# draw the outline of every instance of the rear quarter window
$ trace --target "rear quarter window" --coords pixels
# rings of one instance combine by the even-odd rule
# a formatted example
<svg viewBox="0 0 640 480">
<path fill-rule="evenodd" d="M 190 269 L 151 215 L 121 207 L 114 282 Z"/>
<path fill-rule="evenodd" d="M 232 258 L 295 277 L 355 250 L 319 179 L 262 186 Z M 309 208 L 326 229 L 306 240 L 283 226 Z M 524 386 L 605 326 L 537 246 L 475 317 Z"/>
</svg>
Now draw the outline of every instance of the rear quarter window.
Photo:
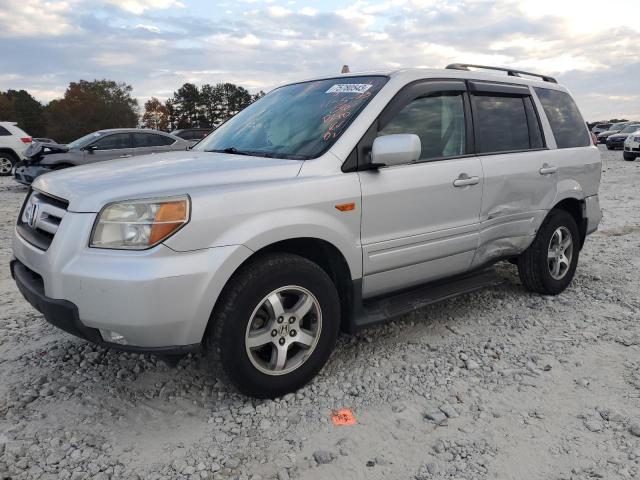
<svg viewBox="0 0 640 480">
<path fill-rule="evenodd" d="M 1 126 L 0 127 L 0 136 L 11 136 L 11 133 L 5 128 Z"/>
<path fill-rule="evenodd" d="M 565 92 L 538 87 L 533 87 L 542 105 L 545 113 L 549 121 L 558 148 L 568 148 L 589 146 L 591 143 L 590 137 L 578 108 L 571 96 Z"/>
</svg>

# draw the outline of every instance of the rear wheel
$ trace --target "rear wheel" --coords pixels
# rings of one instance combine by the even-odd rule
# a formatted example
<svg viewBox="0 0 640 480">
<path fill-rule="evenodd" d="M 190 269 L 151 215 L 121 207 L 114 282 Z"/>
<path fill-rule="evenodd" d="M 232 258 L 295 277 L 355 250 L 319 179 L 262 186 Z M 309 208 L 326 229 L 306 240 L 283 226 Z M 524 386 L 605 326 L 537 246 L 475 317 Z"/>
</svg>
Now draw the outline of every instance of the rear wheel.
<svg viewBox="0 0 640 480">
<path fill-rule="evenodd" d="M 623 151 L 623 159 L 627 161 L 633 161 L 636 159 L 636 155 L 625 151 L 624 153 Z"/>
<path fill-rule="evenodd" d="M 228 283 L 214 311 L 206 341 L 216 361 L 220 363 L 224 374 L 241 392 L 256 397 L 271 398 L 297 390 L 311 380 L 325 364 L 335 344 L 339 330 L 340 316 L 340 302 L 335 286 L 329 277 L 319 266 L 303 257 L 284 253 L 265 255 L 242 267 Z"/>
<path fill-rule="evenodd" d="M 553 295 L 561 293 L 570 283 L 575 273 L 579 255 L 579 232 L 574 218 L 567 212 L 563 210 L 552 210 L 548 215 L 539 230 L 533 243 L 518 259 L 518 269 L 520 278 L 525 288 L 542 294 Z"/>
<path fill-rule="evenodd" d="M 12 169 L 16 162 L 15 158 L 11 155 L 6 153 L 0 153 L 0 176 L 7 176 L 11 175 Z"/>
</svg>

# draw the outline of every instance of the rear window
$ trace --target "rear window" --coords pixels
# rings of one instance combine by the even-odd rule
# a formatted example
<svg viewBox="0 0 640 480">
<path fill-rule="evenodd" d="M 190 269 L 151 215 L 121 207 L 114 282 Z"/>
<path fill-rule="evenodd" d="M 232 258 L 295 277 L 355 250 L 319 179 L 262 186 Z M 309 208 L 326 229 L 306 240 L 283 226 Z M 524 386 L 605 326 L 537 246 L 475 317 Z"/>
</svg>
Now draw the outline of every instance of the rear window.
<svg viewBox="0 0 640 480">
<path fill-rule="evenodd" d="M 472 95 L 475 122 L 477 151 L 483 153 L 526 150 L 531 148 L 530 143 L 528 121 L 523 97 L 482 95 Z"/>
<path fill-rule="evenodd" d="M 590 137 L 585 125 L 586 125 L 573 99 L 566 92 L 537 87 L 533 87 L 539 98 L 549 122 L 556 141 L 557 147 L 562 148 L 582 147 L 591 145 Z"/>
</svg>

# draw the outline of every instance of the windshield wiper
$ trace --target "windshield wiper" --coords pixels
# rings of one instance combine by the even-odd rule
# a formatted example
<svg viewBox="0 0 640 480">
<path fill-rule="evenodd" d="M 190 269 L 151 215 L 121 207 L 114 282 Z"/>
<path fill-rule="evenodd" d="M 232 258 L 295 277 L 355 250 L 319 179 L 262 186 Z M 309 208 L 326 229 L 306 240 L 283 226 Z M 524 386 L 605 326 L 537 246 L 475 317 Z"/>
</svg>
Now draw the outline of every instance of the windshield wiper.
<svg viewBox="0 0 640 480">
<path fill-rule="evenodd" d="M 247 156 L 255 155 L 255 152 L 251 152 L 239 150 L 234 147 L 227 147 L 223 149 L 218 149 L 206 150 L 207 152 L 224 153 L 228 153 L 238 155 L 249 155 Z"/>
</svg>

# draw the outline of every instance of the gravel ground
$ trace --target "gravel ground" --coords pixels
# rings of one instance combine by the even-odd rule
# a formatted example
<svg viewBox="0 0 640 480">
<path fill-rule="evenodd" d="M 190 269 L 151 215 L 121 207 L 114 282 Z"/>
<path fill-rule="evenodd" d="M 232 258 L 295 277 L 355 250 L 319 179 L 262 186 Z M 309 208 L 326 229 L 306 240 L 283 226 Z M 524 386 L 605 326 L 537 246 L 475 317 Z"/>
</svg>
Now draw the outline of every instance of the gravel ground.
<svg viewBox="0 0 640 480">
<path fill-rule="evenodd" d="M 542 297 L 523 291 L 514 266 L 506 263 L 498 268 L 507 280 L 504 284 L 429 307 L 387 325 L 370 329 L 354 337 L 343 336 L 327 367 L 307 388 L 273 401 L 257 401 L 241 396 L 216 379 L 206 357 L 187 357 L 175 369 L 152 357 L 106 351 L 50 327 L 19 295 L 8 271 L 13 223 L 26 191 L 6 178 L 0 179 L 0 478 L 23 479 L 147 479 L 288 479 L 537 479 L 640 478 L 640 254 L 640 162 L 623 162 L 620 152 L 603 152 L 601 203 L 605 215 L 600 231 L 587 240 L 573 285 L 559 297 Z M 330 419 L 332 409 L 351 408 L 358 424 L 334 427 Z"/>
</svg>

